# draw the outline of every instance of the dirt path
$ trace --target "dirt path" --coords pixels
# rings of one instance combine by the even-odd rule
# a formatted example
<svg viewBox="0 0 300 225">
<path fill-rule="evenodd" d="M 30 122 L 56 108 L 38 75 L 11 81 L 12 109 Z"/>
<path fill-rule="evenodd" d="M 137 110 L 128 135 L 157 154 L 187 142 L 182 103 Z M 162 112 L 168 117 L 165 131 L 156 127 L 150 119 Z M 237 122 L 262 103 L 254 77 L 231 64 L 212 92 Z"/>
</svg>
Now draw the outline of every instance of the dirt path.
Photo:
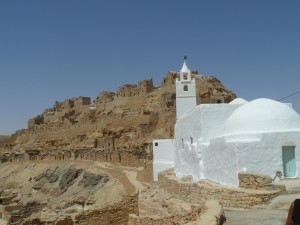
<svg viewBox="0 0 300 225">
<path fill-rule="evenodd" d="M 113 167 L 110 167 L 110 165 L 106 163 L 107 164 L 96 162 L 95 161 L 95 166 L 99 167 L 104 171 L 113 177 L 116 178 L 123 184 L 124 188 L 128 194 L 131 194 L 137 192 L 137 190 L 141 190 L 143 187 L 143 186 L 136 178 L 136 174 L 138 173 L 134 170 L 137 170 L 137 168 L 132 168 L 113 165 Z"/>
<path fill-rule="evenodd" d="M 300 197 L 300 194 L 288 194 L 284 195 L 280 195 L 269 202 L 265 204 L 258 206 L 253 209 L 249 210 L 244 210 L 234 209 L 226 210 L 225 208 L 225 212 L 226 220 L 225 225 L 281 225 L 285 225 L 287 215 L 291 202 L 295 199 Z"/>
<path fill-rule="evenodd" d="M 136 189 L 140 191 L 146 187 L 137 179 L 137 172 L 135 171 L 129 170 L 131 171 L 127 170 L 123 170 L 123 171 L 127 176 L 130 181 L 136 188 Z"/>
</svg>

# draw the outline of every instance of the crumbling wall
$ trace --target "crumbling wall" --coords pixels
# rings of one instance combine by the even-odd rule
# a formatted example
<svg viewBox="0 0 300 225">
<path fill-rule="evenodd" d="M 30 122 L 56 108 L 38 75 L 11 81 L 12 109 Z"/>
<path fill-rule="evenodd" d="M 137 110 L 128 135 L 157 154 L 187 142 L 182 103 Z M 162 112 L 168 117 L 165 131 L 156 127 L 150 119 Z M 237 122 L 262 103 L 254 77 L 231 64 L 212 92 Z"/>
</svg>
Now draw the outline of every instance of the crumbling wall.
<svg viewBox="0 0 300 225">
<path fill-rule="evenodd" d="M 280 190 L 284 191 L 286 190 L 284 185 L 276 185 L 272 184 L 272 179 L 270 176 L 258 173 L 240 172 L 238 175 L 239 183 L 239 187 L 248 189 L 267 190 Z"/>
<path fill-rule="evenodd" d="M 189 224 L 198 225 L 222 225 L 226 220 L 223 208 L 222 207 L 217 200 L 209 200 L 205 202 L 205 205 L 196 207 L 195 205 L 188 213 L 179 213 L 175 215 L 160 218 L 158 217 L 148 217 L 144 216 L 130 215 L 129 218 L 128 225 L 175 225 L 173 224 L 180 225 L 185 225 Z"/>
<path fill-rule="evenodd" d="M 80 96 L 75 98 L 74 99 L 74 106 L 76 107 L 80 107 L 88 105 L 88 107 L 91 103 L 91 98 L 89 97 Z"/>
<path fill-rule="evenodd" d="M 139 94 L 139 92 L 137 86 L 138 85 L 136 85 L 127 84 L 122 86 L 117 90 L 116 95 L 116 97 L 129 97 L 134 96 Z"/>
<path fill-rule="evenodd" d="M 138 82 L 137 88 L 140 90 L 141 90 L 141 94 L 144 93 L 148 93 L 154 90 L 153 80 L 151 79 L 149 80 L 145 80 Z"/>
<path fill-rule="evenodd" d="M 173 194 L 179 198 L 189 202 L 195 203 L 205 201 L 211 199 L 217 199 L 223 207 L 251 208 L 252 206 L 260 204 L 269 200 L 277 196 L 280 192 L 280 190 L 269 191 L 265 190 L 250 190 L 242 188 L 227 187 L 212 182 L 206 181 L 202 181 L 195 183 L 188 181 L 177 180 L 173 170 L 164 171 L 158 174 L 158 183 L 159 187 L 167 191 L 168 193 Z"/>
<path fill-rule="evenodd" d="M 138 215 L 138 194 L 133 195 L 124 197 L 121 201 L 98 210 L 88 211 L 83 212 L 83 213 L 76 216 L 75 219 L 75 224 L 80 225 L 84 225 L 99 224 L 100 220 L 102 225 L 123 224 L 127 224 L 129 218 L 129 214 L 134 214 Z"/>
<path fill-rule="evenodd" d="M 178 225 L 182 225 L 187 223 L 190 222 L 198 220 L 198 219 L 205 209 L 201 208 L 197 208 L 199 207 L 195 208 L 190 212 L 185 214 L 180 214 L 168 217 L 162 218 L 139 217 L 135 215 L 130 215 L 128 223 L 128 225 L 174 225 L 174 224 Z M 207 224 L 205 225 L 209 225 L 211 224 Z"/>
<path fill-rule="evenodd" d="M 115 94 L 114 92 L 110 92 L 104 91 L 105 92 L 101 92 L 99 96 L 97 96 L 96 101 L 96 103 L 100 103 L 101 104 L 110 102 L 114 100 Z"/>
</svg>

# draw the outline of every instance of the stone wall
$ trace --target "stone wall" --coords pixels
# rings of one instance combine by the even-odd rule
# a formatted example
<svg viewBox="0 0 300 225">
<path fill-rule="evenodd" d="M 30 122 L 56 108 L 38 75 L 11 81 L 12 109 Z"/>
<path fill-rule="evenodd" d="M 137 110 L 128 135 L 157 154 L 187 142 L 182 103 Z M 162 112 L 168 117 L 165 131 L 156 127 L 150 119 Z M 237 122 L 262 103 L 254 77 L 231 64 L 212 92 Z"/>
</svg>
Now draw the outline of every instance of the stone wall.
<svg viewBox="0 0 300 225">
<path fill-rule="evenodd" d="M 280 185 L 276 184 L 277 185 L 272 184 L 272 179 L 270 176 L 262 174 L 256 173 L 241 172 L 238 174 L 239 182 L 239 187 L 249 189 L 253 189 L 262 190 L 260 189 L 267 190 L 280 190 L 284 191 L 286 190 L 284 185 Z"/>
<path fill-rule="evenodd" d="M 100 94 L 96 99 L 96 103 L 97 102 L 101 104 L 110 102 L 114 99 L 115 95 L 115 93 L 113 92 L 109 92 L 105 91 L 101 93 Z"/>
<path fill-rule="evenodd" d="M 183 224 L 204 225 L 222 225 L 226 219 L 224 213 L 223 209 L 217 200 L 210 200 L 206 202 L 204 207 L 195 207 L 188 213 L 175 215 L 170 217 L 160 218 L 141 217 L 134 215 L 130 215 L 129 218 L 128 225 L 175 225 L 173 224 L 179 225 Z"/>
<path fill-rule="evenodd" d="M 134 96 L 141 95 L 148 93 L 154 90 L 155 89 L 152 79 L 148 80 L 139 81 L 137 85 L 127 84 L 120 87 L 116 92 L 115 97 L 119 98 L 122 97 L 130 97 Z"/>
<path fill-rule="evenodd" d="M 277 196 L 281 192 L 278 190 L 271 191 L 263 190 L 250 190 L 242 188 L 227 187 L 208 181 L 202 181 L 195 183 L 187 181 L 178 180 L 175 175 L 173 170 L 167 170 L 159 173 L 158 178 L 158 183 L 159 187 L 165 190 L 169 193 L 174 195 L 183 200 L 194 203 L 202 202 L 210 199 L 214 199 L 218 200 L 223 207 L 251 208 L 252 206 L 260 204 L 269 200 Z"/>
<path fill-rule="evenodd" d="M 154 90 L 153 80 L 151 79 L 147 80 L 145 80 L 138 82 L 138 89 L 142 90 L 142 93 L 148 93 Z"/>
<path fill-rule="evenodd" d="M 9 162 L 21 162 L 41 160 L 89 160 L 93 161 L 106 162 L 114 164 L 118 164 L 123 166 L 138 167 L 142 167 L 146 170 L 139 175 L 141 179 L 149 182 L 150 184 L 153 180 L 152 171 L 152 154 L 144 151 L 105 151 L 94 149 L 87 149 L 67 150 L 53 153 L 46 149 L 44 150 L 26 150 L 24 153 L 16 154 L 12 152 L 10 153 L 0 153 L 0 163 Z"/>
<path fill-rule="evenodd" d="M 116 224 L 120 225 L 123 224 L 127 224 L 129 218 L 129 214 L 134 214 L 138 215 L 138 194 L 134 194 L 136 195 L 129 196 L 125 196 L 121 201 L 114 204 L 98 210 L 89 211 L 85 211 L 85 212 L 75 217 L 75 224 L 78 225 L 89 225 L 94 224 L 109 225 Z"/>
<path fill-rule="evenodd" d="M 91 103 L 91 99 L 90 97 L 86 97 L 80 96 L 76 98 L 74 98 L 74 105 L 75 107 L 79 107 L 88 105 L 88 107 Z"/>
<path fill-rule="evenodd" d="M 200 216 L 200 214 L 204 212 L 204 209 L 202 208 L 194 208 L 192 211 L 186 214 L 180 214 L 169 217 L 163 218 L 155 218 L 143 217 L 139 217 L 135 215 L 130 215 L 128 223 L 128 225 L 175 225 L 173 224 L 178 225 L 185 224 L 192 221 L 196 221 Z M 207 224 L 205 225 L 209 225 L 211 224 Z"/>
<path fill-rule="evenodd" d="M 62 219 L 58 219 L 57 221 L 53 222 L 46 222 L 42 221 L 39 219 L 38 218 L 30 220 L 30 218 L 28 221 L 20 223 L 18 222 L 12 224 L 32 225 L 74 225 L 74 221 L 71 219 L 73 218 L 71 218 L 67 216 L 68 217 L 66 217 Z"/>
</svg>

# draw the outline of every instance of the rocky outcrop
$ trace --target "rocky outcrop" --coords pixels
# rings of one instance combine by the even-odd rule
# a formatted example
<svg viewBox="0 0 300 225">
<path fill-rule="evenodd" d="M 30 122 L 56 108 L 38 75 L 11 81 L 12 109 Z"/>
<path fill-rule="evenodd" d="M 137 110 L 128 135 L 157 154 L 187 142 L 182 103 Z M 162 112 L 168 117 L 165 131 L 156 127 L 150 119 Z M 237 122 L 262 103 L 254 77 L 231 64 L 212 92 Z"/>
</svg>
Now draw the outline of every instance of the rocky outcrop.
<svg viewBox="0 0 300 225">
<path fill-rule="evenodd" d="M 131 85 L 127 84 L 122 86 L 115 92 L 103 92 L 92 102 L 90 97 L 77 97 L 60 102 L 56 101 L 53 107 L 46 109 L 43 113 L 28 121 L 28 129 L 20 130 L 14 134 L 7 145 L 15 152 L 22 153 L 29 151 L 29 157 L 33 157 L 39 155 L 45 158 L 52 156 L 58 157 L 62 154 L 76 155 L 76 152 L 85 152 L 89 151 L 105 153 L 105 158 L 110 156 L 106 153 L 117 152 L 125 152 L 129 153 L 136 152 L 144 152 L 137 157 L 144 159 L 148 157 L 151 161 L 151 143 L 153 139 L 173 137 L 173 130 L 176 119 L 175 116 L 176 99 L 175 88 L 175 80 L 179 74 L 175 72 L 168 72 L 160 86 L 155 87 L 151 79 L 142 81 L 135 85 Z M 196 79 L 197 91 L 197 103 L 212 103 L 229 102 L 235 98 L 235 94 L 224 87 L 218 79 L 212 76 L 202 76 L 195 72 L 191 75 Z M 32 152 L 38 150 L 40 153 Z"/>
<path fill-rule="evenodd" d="M 51 225 L 60 224 L 72 224 L 76 216 L 89 212 L 105 208 L 109 205 L 116 205 L 120 204 L 122 196 L 127 194 L 124 187 L 119 180 L 103 172 L 101 168 L 88 162 L 54 162 L 56 161 L 49 162 L 43 161 L 39 163 L 27 162 L 29 163 L 4 163 L 0 164 L 0 218 L 15 224 L 47 224 Z M 127 218 L 130 213 L 136 213 L 132 211 L 129 212 L 125 210 L 121 217 Z"/>
</svg>

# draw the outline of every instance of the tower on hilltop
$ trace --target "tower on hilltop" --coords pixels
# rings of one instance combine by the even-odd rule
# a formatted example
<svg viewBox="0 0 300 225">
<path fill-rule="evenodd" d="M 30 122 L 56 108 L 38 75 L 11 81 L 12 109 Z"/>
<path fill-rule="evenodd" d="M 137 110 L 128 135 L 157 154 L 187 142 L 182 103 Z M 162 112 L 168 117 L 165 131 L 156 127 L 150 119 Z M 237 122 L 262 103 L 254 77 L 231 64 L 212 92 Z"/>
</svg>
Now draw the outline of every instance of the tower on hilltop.
<svg viewBox="0 0 300 225">
<path fill-rule="evenodd" d="M 185 55 L 183 65 L 180 71 L 180 76 L 179 80 L 177 77 L 176 82 L 176 119 L 179 119 L 181 115 L 192 109 L 196 107 L 196 88 L 195 81 L 196 80 L 191 77 L 191 72 L 188 67 L 186 63 L 186 59 L 187 57 Z"/>
</svg>

